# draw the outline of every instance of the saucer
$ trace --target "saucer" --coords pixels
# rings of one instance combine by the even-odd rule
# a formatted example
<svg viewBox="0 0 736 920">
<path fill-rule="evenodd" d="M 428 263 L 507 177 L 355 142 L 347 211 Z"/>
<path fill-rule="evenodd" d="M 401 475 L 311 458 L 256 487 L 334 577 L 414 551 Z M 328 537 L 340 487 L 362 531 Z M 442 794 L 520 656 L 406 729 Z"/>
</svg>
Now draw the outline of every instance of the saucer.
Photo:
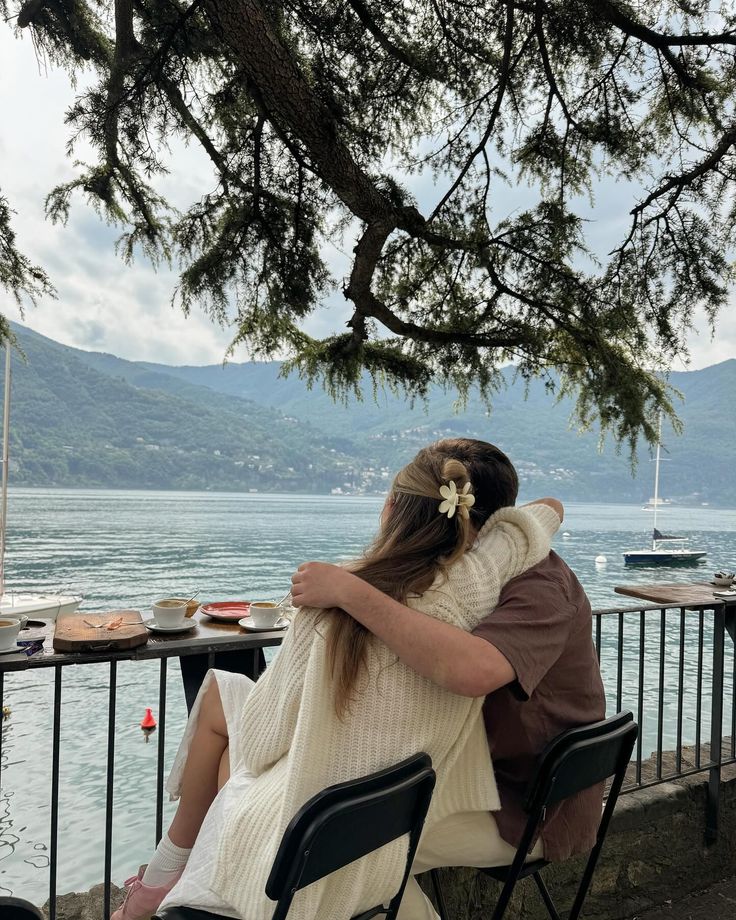
<svg viewBox="0 0 736 920">
<path fill-rule="evenodd" d="M 713 591 L 714 596 L 728 599 L 732 598 L 736 598 L 736 588 L 724 588 L 722 589 Z"/>
<path fill-rule="evenodd" d="M 251 622 L 249 618 L 244 618 L 238 621 L 239 625 L 243 628 L 249 631 L 259 632 L 264 631 L 275 631 L 285 629 L 290 625 L 290 621 L 285 617 L 281 617 L 274 626 L 257 626 Z"/>
<path fill-rule="evenodd" d="M 24 647 L 19 645 L 15 645 L 5 649 L 0 649 L 0 655 L 8 654 L 13 652 L 18 653 L 24 652 Z"/>
<path fill-rule="evenodd" d="M 170 633 L 177 633 L 190 630 L 196 626 L 196 622 L 192 622 L 188 620 L 183 624 L 171 627 L 167 627 L 155 624 L 153 619 L 143 621 L 143 624 L 147 629 L 153 632 Z"/>
</svg>

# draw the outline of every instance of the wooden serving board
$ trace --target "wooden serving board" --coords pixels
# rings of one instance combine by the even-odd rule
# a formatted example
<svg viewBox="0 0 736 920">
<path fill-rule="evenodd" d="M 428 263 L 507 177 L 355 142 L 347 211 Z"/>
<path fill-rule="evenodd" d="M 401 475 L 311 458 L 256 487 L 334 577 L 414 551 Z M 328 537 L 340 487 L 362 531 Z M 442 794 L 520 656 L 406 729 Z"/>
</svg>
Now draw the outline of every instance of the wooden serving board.
<svg viewBox="0 0 736 920">
<path fill-rule="evenodd" d="M 130 649 L 146 643 L 148 639 L 148 631 L 143 624 L 140 612 L 136 610 L 116 610 L 102 613 L 73 613 L 61 614 L 56 621 L 53 643 L 54 650 L 61 652 L 77 652 L 110 649 L 119 650 Z M 121 616 L 124 624 L 115 630 L 97 629 L 85 624 L 85 620 L 92 624 L 108 623 Z"/>
</svg>

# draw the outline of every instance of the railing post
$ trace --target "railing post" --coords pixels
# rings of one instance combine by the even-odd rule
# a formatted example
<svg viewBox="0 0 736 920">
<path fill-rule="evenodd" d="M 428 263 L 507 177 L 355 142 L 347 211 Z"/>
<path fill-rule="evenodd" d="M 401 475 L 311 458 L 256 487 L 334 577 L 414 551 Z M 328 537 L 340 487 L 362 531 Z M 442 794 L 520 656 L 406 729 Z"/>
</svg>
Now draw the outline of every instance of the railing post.
<svg viewBox="0 0 736 920">
<path fill-rule="evenodd" d="M 712 685 L 711 706 L 710 763 L 706 810 L 706 827 L 705 838 L 706 844 L 712 844 L 716 842 L 718 835 L 720 791 L 721 780 L 722 732 L 723 710 L 725 622 L 725 605 L 721 604 L 714 608 Z"/>
<path fill-rule="evenodd" d="M 106 800 L 103 896 L 103 920 L 109 920 L 111 909 L 111 876 L 112 854 L 112 833 L 114 778 L 116 698 L 117 682 L 117 660 L 110 660 L 109 676 L 108 722 L 107 749 Z"/>
<path fill-rule="evenodd" d="M 167 660 L 164 656 L 160 661 L 159 694 L 158 713 L 159 711 L 158 728 L 157 767 L 156 782 L 156 811 L 155 834 L 155 843 L 157 847 L 162 837 L 163 822 L 164 772 L 166 718 L 167 668 Z"/>
<path fill-rule="evenodd" d="M 57 665 L 55 669 L 52 750 L 52 769 L 50 835 L 49 890 L 49 920 L 56 920 L 56 904 L 58 845 L 58 820 L 59 798 L 60 761 L 61 715 L 62 693 L 62 667 Z"/>
<path fill-rule="evenodd" d="M 736 643 L 736 607 L 730 604 L 726 607 L 725 616 L 726 628 L 733 642 Z"/>
</svg>

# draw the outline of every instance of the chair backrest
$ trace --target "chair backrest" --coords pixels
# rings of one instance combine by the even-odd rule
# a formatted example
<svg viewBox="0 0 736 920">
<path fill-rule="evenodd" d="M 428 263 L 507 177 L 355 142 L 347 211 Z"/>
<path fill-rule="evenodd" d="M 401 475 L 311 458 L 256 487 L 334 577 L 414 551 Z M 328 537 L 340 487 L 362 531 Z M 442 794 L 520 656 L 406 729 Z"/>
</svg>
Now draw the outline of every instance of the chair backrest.
<svg viewBox="0 0 736 920">
<path fill-rule="evenodd" d="M 629 761 L 638 733 L 638 728 L 630 711 L 624 711 L 608 719 L 566 731 L 554 739 L 541 754 L 535 778 L 531 783 L 525 809 L 531 814 L 592 786 L 612 776 L 616 776 L 620 783 Z"/>
<path fill-rule="evenodd" d="M 362 778 L 328 787 L 309 800 L 294 817 L 284 833 L 266 885 L 266 894 L 273 900 L 280 902 L 289 895 L 336 870 L 406 834 L 411 834 L 404 883 L 408 874 L 434 788 L 435 776 L 429 755 L 420 753 L 394 766 Z M 273 915 L 285 916 L 285 911 Z"/>
<path fill-rule="evenodd" d="M 22 899 L 10 896 L 2 896 L 0 899 L 0 920 L 44 920 L 44 916 L 39 908 L 27 901 Z"/>
</svg>

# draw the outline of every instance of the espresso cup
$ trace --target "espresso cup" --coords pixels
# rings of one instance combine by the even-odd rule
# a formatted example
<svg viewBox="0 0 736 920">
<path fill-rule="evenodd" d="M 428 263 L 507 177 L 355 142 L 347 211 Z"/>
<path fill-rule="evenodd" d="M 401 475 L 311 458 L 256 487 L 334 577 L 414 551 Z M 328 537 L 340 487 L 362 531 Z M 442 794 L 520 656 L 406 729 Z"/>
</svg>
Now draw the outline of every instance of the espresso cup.
<svg viewBox="0 0 736 920">
<path fill-rule="evenodd" d="M 0 616 L 0 651 L 15 647 L 21 627 L 21 619 L 7 616 Z"/>
<path fill-rule="evenodd" d="M 21 631 L 25 628 L 28 622 L 29 618 L 27 615 L 15 614 L 11 612 L 6 615 L 0 613 L 0 618 L 4 619 L 15 620 L 19 621 Z"/>
<path fill-rule="evenodd" d="M 732 585 L 734 581 L 734 575 L 730 574 L 720 573 L 715 575 L 714 576 L 714 583 L 718 586 L 728 587 Z"/>
<path fill-rule="evenodd" d="M 184 625 L 186 617 L 186 601 L 170 599 L 164 599 L 156 602 L 152 607 L 153 617 L 155 625 L 168 628 Z"/>
<path fill-rule="evenodd" d="M 265 602 L 251 602 L 249 611 L 251 621 L 255 627 L 263 628 L 274 627 L 281 618 L 283 614 L 283 608 L 274 602 L 263 601 Z"/>
</svg>

